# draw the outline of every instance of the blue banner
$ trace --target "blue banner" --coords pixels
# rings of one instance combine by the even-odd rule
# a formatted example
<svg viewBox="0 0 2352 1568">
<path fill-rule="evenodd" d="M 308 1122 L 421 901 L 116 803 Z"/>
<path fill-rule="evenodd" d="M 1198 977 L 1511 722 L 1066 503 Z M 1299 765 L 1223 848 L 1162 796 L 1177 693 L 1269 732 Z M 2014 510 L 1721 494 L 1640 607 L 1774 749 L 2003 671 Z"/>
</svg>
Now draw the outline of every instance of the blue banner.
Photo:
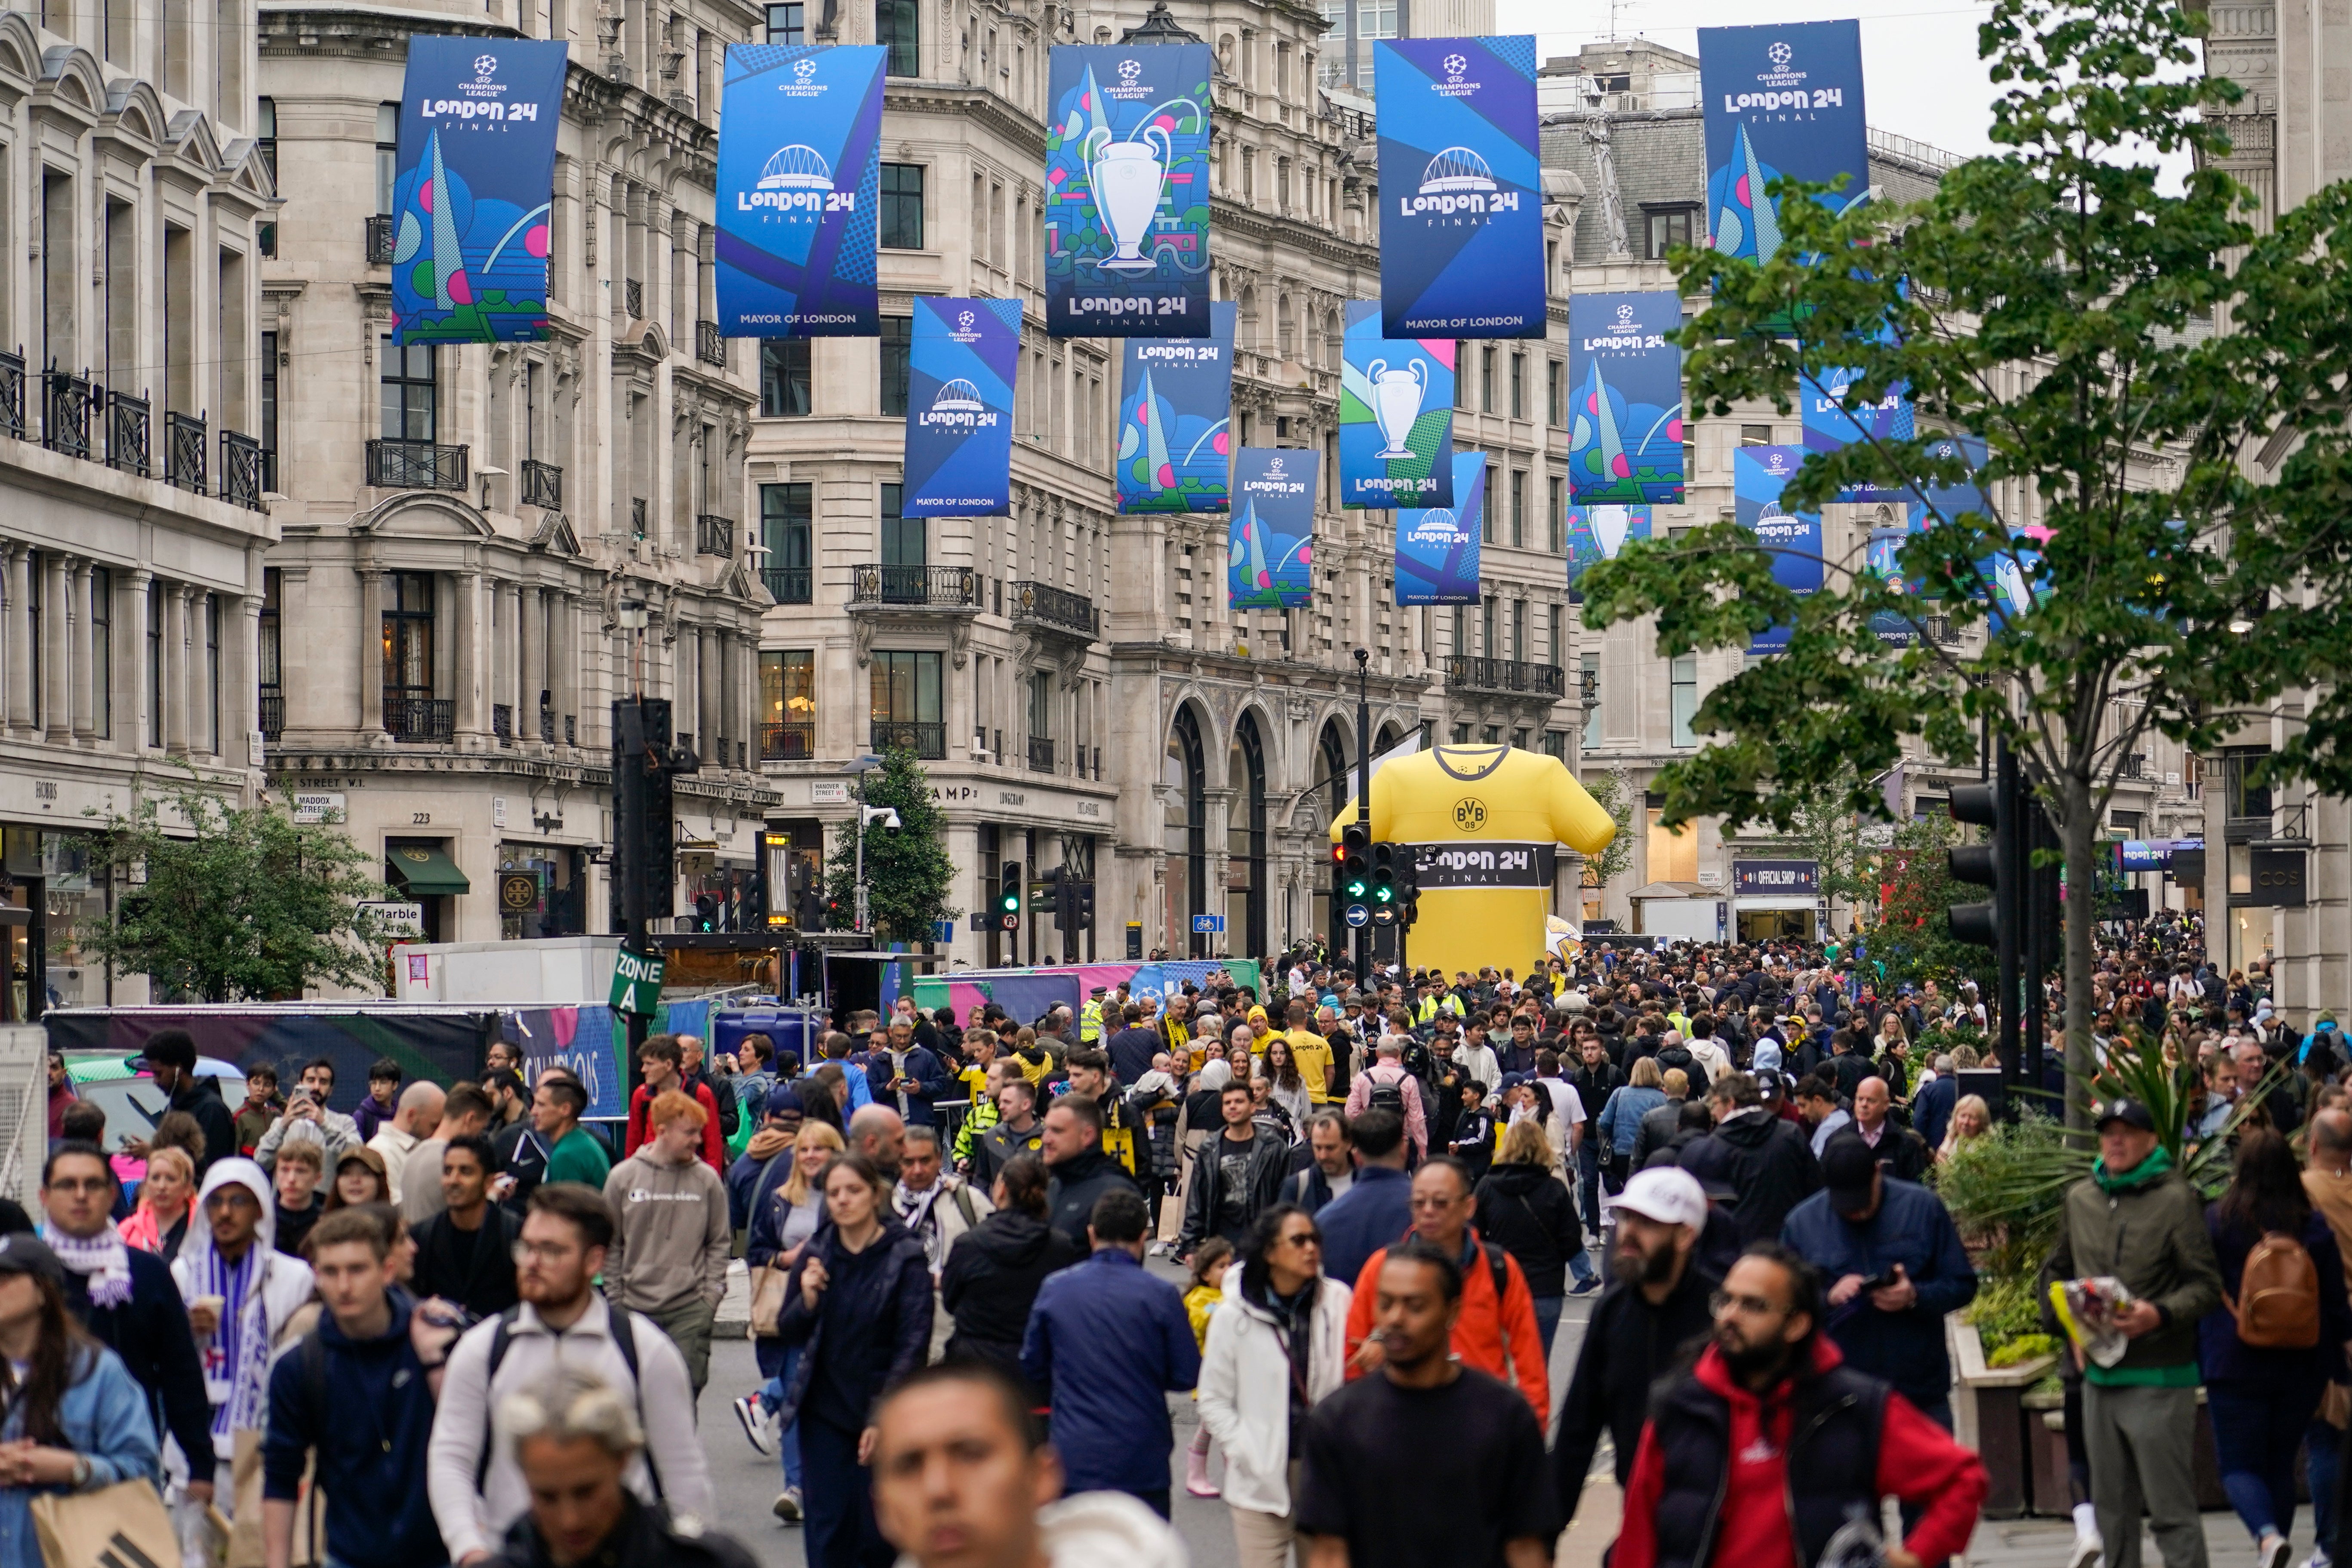
<svg viewBox="0 0 2352 1568">
<path fill-rule="evenodd" d="M 1776 201 L 1767 192 L 1778 177 L 1827 184 L 1842 174 L 1849 176 L 1842 190 L 1822 199 L 1834 211 L 1866 201 L 1869 186 L 1859 22 L 1849 20 L 1698 29 L 1707 171 L 1707 221 L 1713 248 L 1725 255 L 1766 262 L 1783 243 Z"/>
<path fill-rule="evenodd" d="M 1756 533 L 1759 542 L 1769 552 L 1774 581 L 1801 595 L 1819 592 L 1823 583 L 1822 517 L 1817 513 L 1784 511 L 1780 501 L 1783 489 L 1801 466 L 1805 454 L 1801 447 L 1765 446 L 1736 448 L 1734 469 L 1735 516 L 1739 524 Z M 1783 624 L 1768 629 L 1750 643 L 1749 654 L 1773 652 L 1786 646 L 1790 628 Z"/>
<path fill-rule="evenodd" d="M 1625 543 L 1652 538 L 1652 509 L 1646 505 L 1570 506 L 1567 511 L 1567 575 L 1570 602 L 1581 604 L 1580 578 L 1587 570 L 1601 562 L 1615 559 Z"/>
<path fill-rule="evenodd" d="M 1209 337 L 1184 339 L 1128 338 L 1123 354 L 1116 472 L 1121 513 L 1228 511 L 1231 450 L 1231 396 L 1236 305 L 1230 300 L 1211 303 Z"/>
<path fill-rule="evenodd" d="M 728 46 L 717 180 L 718 228 L 715 273 L 721 334 L 746 337 L 879 336 L 877 277 L 878 157 L 886 47 L 879 46 L 803 47 L 759 44 Z"/>
<path fill-rule="evenodd" d="M 1866 545 L 1865 572 L 1881 579 L 1891 592 L 1907 595 L 1910 592 L 1899 560 L 1902 547 L 1913 532 L 1911 509 L 1883 501 L 1874 508 Z M 1919 640 L 1919 630 L 1916 617 L 1889 612 L 1873 615 L 1869 626 L 1883 645 L 1907 647 Z"/>
<path fill-rule="evenodd" d="M 1972 513 L 1990 521 L 1994 512 L 1973 475 L 1987 461 L 1988 447 L 1983 438 L 1962 435 L 1941 437 L 1930 442 L 1926 449 L 1931 458 L 1961 457 L 1972 477 L 1951 484 L 1922 486 L 1918 527 L 1927 528 Z M 2014 558 L 2005 552 L 1979 560 L 1978 571 L 1990 581 L 1989 622 L 1996 631 L 2004 626 L 2009 616 L 2030 608 L 2035 595 L 2028 576 L 2039 563 L 2038 544 L 2048 536 L 2045 530 L 2011 531 L 2018 548 Z"/>
<path fill-rule="evenodd" d="M 1382 39 L 1375 44 L 1379 167 L 1383 173 L 1380 222 L 1383 335 L 1391 339 L 1541 337 L 1547 327 L 1534 37 Z"/>
<path fill-rule="evenodd" d="M 1020 354 L 1021 303 L 1014 300 L 916 298 L 914 303 L 901 510 L 902 518 L 1009 515 L 1013 406 Z"/>
<path fill-rule="evenodd" d="M 1318 466 L 1313 453 L 1294 448 L 1244 448 L 1236 453 L 1233 486 L 1233 519 L 1229 533 L 1229 602 L 1232 608 L 1295 608 L 1307 604 L 1311 587 L 1311 541 Z"/>
<path fill-rule="evenodd" d="M 1206 44 L 1122 46 L 1057 45 L 1051 49 L 1050 115 L 1045 136 L 1045 284 L 1047 331 L 1055 336 L 1197 338 L 1209 335 L 1210 48 Z"/>
<path fill-rule="evenodd" d="M 1452 464 L 1456 340 L 1391 340 L 1381 336 L 1381 306 L 1377 301 L 1350 301 L 1347 304 L 1339 432 L 1339 505 L 1344 508 L 1438 508 L 1456 506 Z"/>
<path fill-rule="evenodd" d="M 1681 323 L 1681 297 L 1671 290 L 1580 295 L 1570 299 L 1570 383 L 1573 390 L 1569 455 L 1570 498 L 1580 502 L 1675 504 L 1684 496 L 1683 402 L 1680 349 L 1667 338 Z"/>
<path fill-rule="evenodd" d="M 1820 374 L 1800 374 L 1799 388 L 1803 445 L 1809 451 L 1831 451 L 1859 441 L 1908 440 L 1915 435 L 1916 423 L 1906 384 L 1897 383 L 1878 401 L 1865 403 L 1851 392 L 1859 374 L 1850 370 L 1837 370 Z M 1843 489 L 1836 498 L 1842 501 L 1904 501 L 1910 494 L 1905 487 L 1865 483 Z"/>
<path fill-rule="evenodd" d="M 1401 605 L 1470 605 L 1480 602 L 1480 549 L 1486 497 L 1486 458 L 1481 451 L 1454 452 L 1450 462 L 1454 505 L 1398 511 L 1395 553 L 1396 603 Z"/>
<path fill-rule="evenodd" d="M 545 336 L 551 184 L 569 46 L 560 42 L 431 36 L 411 37 L 399 124 L 394 182 L 392 327 L 395 343 L 536 341 Z"/>
</svg>

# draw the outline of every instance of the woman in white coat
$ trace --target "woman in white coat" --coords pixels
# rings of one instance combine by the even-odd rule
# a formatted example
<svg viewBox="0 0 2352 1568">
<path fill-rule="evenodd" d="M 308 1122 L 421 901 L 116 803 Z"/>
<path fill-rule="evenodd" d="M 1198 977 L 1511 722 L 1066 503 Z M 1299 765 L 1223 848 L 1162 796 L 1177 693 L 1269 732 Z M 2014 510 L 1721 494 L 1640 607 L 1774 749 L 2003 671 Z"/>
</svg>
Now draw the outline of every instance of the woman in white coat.
<svg viewBox="0 0 2352 1568">
<path fill-rule="evenodd" d="M 1260 1215 L 1243 1242 L 1242 1266 L 1226 1271 L 1223 1305 L 1211 1319 L 1198 1389 L 1199 1415 L 1227 1457 L 1222 1494 L 1232 1514 L 1240 1568 L 1286 1568 L 1294 1539 L 1296 1502 L 1303 1456 L 1292 1447 L 1310 1405 L 1341 1386 L 1345 1372 L 1345 1325 L 1352 1296 L 1349 1284 L 1321 1276 L 1321 1234 L 1313 1217 L 1298 1205 L 1280 1203 Z"/>
</svg>

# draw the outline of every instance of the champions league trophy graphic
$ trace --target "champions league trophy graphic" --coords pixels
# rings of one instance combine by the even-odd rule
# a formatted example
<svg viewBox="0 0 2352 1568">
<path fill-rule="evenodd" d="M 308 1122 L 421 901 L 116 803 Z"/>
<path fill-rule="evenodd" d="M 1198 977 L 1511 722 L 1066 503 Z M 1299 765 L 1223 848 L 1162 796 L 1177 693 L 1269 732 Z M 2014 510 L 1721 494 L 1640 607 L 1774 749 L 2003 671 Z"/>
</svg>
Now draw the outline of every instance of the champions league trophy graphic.
<svg viewBox="0 0 2352 1568">
<path fill-rule="evenodd" d="M 1114 254 L 1096 264 L 1103 269 L 1130 275 L 1156 271 L 1157 260 L 1141 253 L 1160 203 L 1168 165 L 1172 160 L 1172 140 L 1168 132 L 1156 122 L 1146 122 L 1129 142 L 1117 142 L 1108 127 L 1097 126 L 1087 135 L 1084 150 L 1090 186 L 1098 214 L 1115 243 Z M 1156 152 L 1150 139 L 1159 138 Z"/>
<path fill-rule="evenodd" d="M 1393 370 L 1387 367 L 1384 360 L 1375 359 L 1367 367 L 1367 374 L 1373 385 L 1372 412 L 1383 440 L 1383 448 L 1371 455 L 1374 460 L 1407 459 L 1415 456 L 1406 446 L 1426 393 L 1428 373 L 1426 365 L 1417 358 Z"/>
</svg>

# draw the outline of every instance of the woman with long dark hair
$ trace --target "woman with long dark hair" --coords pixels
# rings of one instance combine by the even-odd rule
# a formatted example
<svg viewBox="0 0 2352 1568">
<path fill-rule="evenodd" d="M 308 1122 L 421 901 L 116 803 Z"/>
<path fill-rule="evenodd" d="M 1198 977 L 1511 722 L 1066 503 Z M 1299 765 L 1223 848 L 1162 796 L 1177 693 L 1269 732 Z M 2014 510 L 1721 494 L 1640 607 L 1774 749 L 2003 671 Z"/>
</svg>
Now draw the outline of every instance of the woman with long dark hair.
<svg viewBox="0 0 2352 1568">
<path fill-rule="evenodd" d="M 992 1194 L 996 1209 L 955 1241 L 947 1257 L 940 1284 L 940 1306 L 953 1317 L 954 1330 L 944 1348 L 945 1360 L 986 1361 L 1024 1384 L 1020 1368 L 1020 1348 L 1032 1306 L 1045 1276 L 1083 1260 L 1083 1249 L 1047 1222 L 1048 1173 L 1039 1156 L 1024 1152 L 1009 1160 L 998 1174 Z M 1033 1391 L 1037 1404 L 1045 1403 L 1043 1391 Z"/>
<path fill-rule="evenodd" d="M 2200 1356 L 2224 1490 L 2257 1545 L 2259 1568 L 2287 1568 L 2296 1503 L 2294 1458 L 2326 1384 L 2343 1372 L 2343 1346 L 2352 1331 L 2342 1259 L 2332 1228 L 2310 1203 L 2295 1157 L 2284 1137 L 2265 1127 L 2242 1131 L 2230 1186 L 2206 1211 L 2224 1289 L 2224 1305 L 2200 1322 Z"/>
<path fill-rule="evenodd" d="M 1294 1133 L 1305 1124 L 1310 1107 L 1310 1095 L 1288 1039 L 1274 1035 L 1268 1041 L 1261 1070 L 1269 1082 L 1269 1099 L 1282 1109 Z"/>
<path fill-rule="evenodd" d="M 119 1358 L 80 1326 L 67 1310 L 60 1264 L 47 1245 L 30 1232 L 0 1236 L 0 1397 L 6 1405 L 0 1436 L 0 1568 L 43 1568 L 43 1556 L 29 1511 L 34 1497 L 44 1492 L 96 1490 L 132 1479 L 155 1479 L 159 1452 L 144 1394 Z"/>
</svg>

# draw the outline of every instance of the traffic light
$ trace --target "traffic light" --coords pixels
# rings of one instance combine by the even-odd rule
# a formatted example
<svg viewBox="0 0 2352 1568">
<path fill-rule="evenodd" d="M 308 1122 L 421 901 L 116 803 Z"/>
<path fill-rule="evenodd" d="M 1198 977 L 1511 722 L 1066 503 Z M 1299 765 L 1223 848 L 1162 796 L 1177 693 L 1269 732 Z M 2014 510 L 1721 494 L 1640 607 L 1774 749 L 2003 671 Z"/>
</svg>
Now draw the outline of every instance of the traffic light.
<svg viewBox="0 0 2352 1568">
<path fill-rule="evenodd" d="M 1346 907 L 1360 907 L 1367 904 L 1370 889 L 1370 837 L 1369 828 L 1360 825 L 1350 825 L 1344 828 L 1339 847 L 1336 884 L 1340 902 Z"/>
<path fill-rule="evenodd" d="M 1399 845 L 1382 840 L 1370 846 L 1370 868 L 1369 899 L 1373 923 L 1383 926 L 1394 923 L 1398 917 L 1398 876 L 1396 865 Z"/>
<path fill-rule="evenodd" d="M 1958 846 L 1948 850 L 1948 869 L 1953 880 L 1987 888 L 1993 895 L 1990 900 L 1950 905 L 1948 911 L 1952 935 L 1958 940 L 1997 950 L 2004 933 L 2003 910 L 2012 907 L 2013 886 L 2004 879 L 2014 852 L 2011 842 L 2016 827 L 2006 792 L 1997 781 L 1953 786 L 1949 811 L 1954 821 L 1988 827 L 1988 842 Z"/>
<path fill-rule="evenodd" d="M 1074 918 L 1073 930 L 1091 930 L 1094 924 L 1095 913 L 1095 884 L 1091 881 L 1072 883 L 1071 887 Z"/>
<path fill-rule="evenodd" d="M 711 933 L 719 931 L 721 902 L 716 892 L 705 891 L 694 895 L 695 928 L 698 932 Z"/>
<path fill-rule="evenodd" d="M 1008 860 L 1002 864 L 996 908 L 1007 930 L 1017 923 L 1023 912 L 1024 886 L 1023 879 L 1023 864 L 1016 860 Z"/>
<path fill-rule="evenodd" d="M 1395 849 L 1397 906 L 1402 924 L 1409 929 L 1416 920 L 1419 893 L 1419 869 L 1417 850 L 1412 844 L 1397 844 Z"/>
<path fill-rule="evenodd" d="M 1056 867 L 1042 872 L 1039 880 L 1045 890 L 1042 896 L 1043 904 L 1050 914 L 1052 924 L 1055 930 L 1071 930 L 1074 915 L 1070 897 L 1073 885 L 1065 868 Z"/>
</svg>

